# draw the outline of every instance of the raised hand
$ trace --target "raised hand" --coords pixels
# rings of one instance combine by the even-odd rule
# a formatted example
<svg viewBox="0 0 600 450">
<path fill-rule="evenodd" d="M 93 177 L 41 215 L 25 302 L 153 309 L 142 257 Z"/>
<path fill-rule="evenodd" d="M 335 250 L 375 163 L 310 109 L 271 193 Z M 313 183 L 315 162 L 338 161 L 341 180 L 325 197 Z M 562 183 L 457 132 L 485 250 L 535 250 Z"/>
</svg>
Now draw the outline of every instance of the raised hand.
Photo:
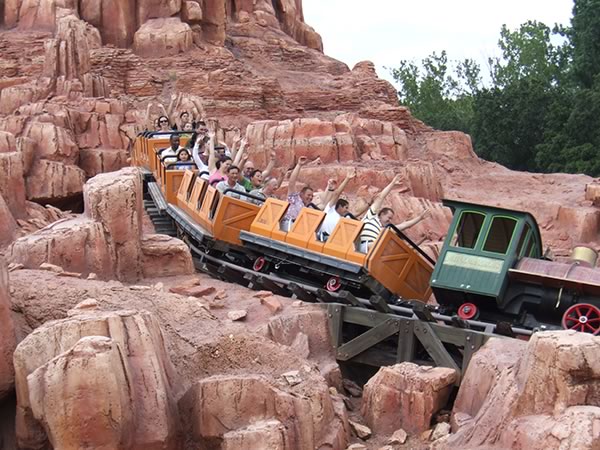
<svg viewBox="0 0 600 450">
<path fill-rule="evenodd" d="M 276 157 L 276 153 L 275 151 L 271 151 L 270 154 L 270 161 L 275 161 Z"/>
<path fill-rule="evenodd" d="M 298 160 L 298 164 L 301 166 L 305 165 L 308 161 L 308 158 L 305 156 L 300 156 Z"/>
</svg>

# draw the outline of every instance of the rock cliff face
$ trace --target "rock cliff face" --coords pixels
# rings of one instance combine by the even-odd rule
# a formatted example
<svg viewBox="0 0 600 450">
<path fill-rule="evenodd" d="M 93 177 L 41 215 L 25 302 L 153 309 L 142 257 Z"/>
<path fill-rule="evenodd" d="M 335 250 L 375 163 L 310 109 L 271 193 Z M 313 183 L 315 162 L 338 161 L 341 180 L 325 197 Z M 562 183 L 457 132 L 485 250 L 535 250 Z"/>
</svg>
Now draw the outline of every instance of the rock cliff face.
<svg viewBox="0 0 600 450">
<path fill-rule="evenodd" d="M 445 235 L 450 216 L 438 203 L 444 196 L 532 211 L 540 224 L 545 242 L 565 254 L 575 243 L 599 247 L 600 212 L 595 205 L 589 176 L 535 175 L 513 172 L 475 157 L 469 137 L 457 132 L 436 132 L 412 117 L 407 109 L 397 104 L 396 90 L 388 82 L 378 79 L 372 62 L 361 62 L 352 69 L 324 55 L 321 39 L 304 21 L 301 0 L 99 0 L 5 0 L 4 21 L 8 29 L 0 32 L 0 45 L 3 55 L 0 72 L 0 170 L 9 176 L 0 179 L 0 209 L 11 213 L 0 216 L 0 245 L 5 246 L 32 227 L 29 201 L 65 205 L 81 199 L 85 178 L 126 166 L 128 153 L 137 129 L 152 126 L 152 119 L 163 113 L 157 104 L 171 105 L 169 112 L 174 122 L 184 109 L 197 117 L 210 118 L 222 139 L 231 145 L 236 137 L 246 135 L 254 164 L 264 164 L 270 150 L 276 148 L 278 173 L 283 173 L 299 155 L 311 158 L 306 180 L 320 190 L 328 177 L 341 177 L 348 168 L 357 168 L 357 176 L 350 185 L 347 193 L 358 208 L 368 202 L 394 173 L 405 173 L 405 183 L 389 197 L 390 206 L 398 211 L 398 222 L 430 206 L 433 218 L 408 231 L 414 239 L 436 241 Z M 386 169 L 385 177 L 372 176 Z"/>
</svg>

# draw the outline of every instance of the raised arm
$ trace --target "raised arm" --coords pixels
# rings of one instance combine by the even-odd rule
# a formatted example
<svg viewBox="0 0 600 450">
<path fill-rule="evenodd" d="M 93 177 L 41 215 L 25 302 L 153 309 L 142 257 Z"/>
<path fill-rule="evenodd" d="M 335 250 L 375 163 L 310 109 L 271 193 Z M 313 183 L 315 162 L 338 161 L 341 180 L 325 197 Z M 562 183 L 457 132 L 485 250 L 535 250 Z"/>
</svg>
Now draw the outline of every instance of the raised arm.
<svg viewBox="0 0 600 450">
<path fill-rule="evenodd" d="M 401 180 L 401 175 L 397 174 L 393 179 L 377 196 L 373 202 L 370 207 L 374 213 L 378 213 L 381 208 L 383 203 L 385 199 L 389 194 L 394 186 Z"/>
<path fill-rule="evenodd" d="M 196 107 L 198 112 L 198 117 L 197 115 L 196 120 L 201 120 L 205 118 L 206 116 L 205 111 L 202 100 L 200 98 L 192 97 L 192 102 L 195 106 Z"/>
<path fill-rule="evenodd" d="M 333 205 L 337 202 L 350 180 L 356 175 L 356 169 L 352 169 L 354 170 L 348 172 L 345 178 L 339 186 L 332 193 L 327 203 Z M 329 190 L 328 188 L 328 192 L 330 192 Z"/>
<path fill-rule="evenodd" d="M 429 216 L 430 212 L 429 208 L 426 208 L 423 212 L 416 217 L 410 220 L 404 222 L 395 226 L 401 231 L 413 226 L 420 222 Z"/>
<path fill-rule="evenodd" d="M 238 149 L 233 158 L 233 165 L 237 166 L 239 167 L 245 153 L 247 143 L 245 139 L 242 139 L 240 145 L 239 149 Z M 246 158 L 247 160 L 247 156 L 246 154 Z"/>
<path fill-rule="evenodd" d="M 209 139 L 208 146 L 209 156 L 208 163 L 208 167 L 209 171 L 211 174 L 216 170 L 216 166 L 217 158 L 215 150 L 215 133 L 211 131 L 208 134 Z"/>
<path fill-rule="evenodd" d="M 270 159 L 268 164 L 264 171 L 262 173 L 263 179 L 267 178 L 269 176 L 273 169 L 275 165 L 276 155 L 275 151 L 271 151 L 270 155 Z"/>
<path fill-rule="evenodd" d="M 298 177 L 302 166 L 307 163 L 307 159 L 304 155 L 298 159 L 298 162 L 292 172 L 290 176 L 288 187 L 288 196 L 296 193 L 296 186 Z"/>
</svg>

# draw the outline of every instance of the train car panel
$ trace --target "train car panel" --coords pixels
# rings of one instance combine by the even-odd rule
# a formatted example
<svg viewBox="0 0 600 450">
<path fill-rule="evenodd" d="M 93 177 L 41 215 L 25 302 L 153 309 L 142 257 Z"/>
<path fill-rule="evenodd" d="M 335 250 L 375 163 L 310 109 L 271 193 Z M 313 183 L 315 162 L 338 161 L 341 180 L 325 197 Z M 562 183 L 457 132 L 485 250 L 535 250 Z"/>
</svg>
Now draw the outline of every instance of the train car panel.
<svg viewBox="0 0 600 450">
<path fill-rule="evenodd" d="M 192 187 L 192 183 L 195 179 L 194 173 L 190 170 L 185 170 L 183 178 L 178 190 L 176 198 L 176 203 L 179 207 L 185 211 L 187 207 L 186 204 L 190 196 L 193 189 Z"/>
<path fill-rule="evenodd" d="M 309 248 L 309 244 L 312 244 L 310 249 L 314 251 L 321 251 L 324 244 L 317 239 L 317 232 L 325 216 L 325 213 L 321 211 L 309 208 L 303 208 L 290 230 L 285 237 L 286 242 L 302 248 Z"/>
<path fill-rule="evenodd" d="M 167 170 L 165 178 L 165 183 L 163 192 L 165 192 L 165 196 L 168 203 L 175 204 L 177 203 L 177 196 L 179 188 L 183 181 L 185 176 L 185 172 L 181 170 Z"/>
<path fill-rule="evenodd" d="M 343 259 L 346 259 L 347 254 L 356 249 L 356 242 L 362 229 L 363 223 L 352 219 L 345 218 L 341 218 L 332 232 L 323 248 L 323 253 Z"/>
<path fill-rule="evenodd" d="M 201 224 L 200 219 L 200 213 L 205 196 L 208 186 L 208 184 L 206 180 L 200 178 L 196 178 L 193 187 L 191 194 L 188 199 L 185 205 L 186 206 L 185 210 Z"/>
<path fill-rule="evenodd" d="M 214 187 L 208 186 L 201 204 L 200 210 L 196 212 L 193 216 L 205 230 L 209 231 L 212 236 L 213 233 L 213 219 L 215 212 L 215 210 L 218 204 L 220 194 Z"/>
<path fill-rule="evenodd" d="M 368 272 L 375 279 L 393 293 L 405 299 L 412 299 L 427 301 L 431 295 L 431 290 L 429 282 L 433 268 L 415 251 L 390 228 L 384 230 L 371 250 L 367 263 Z"/>
<path fill-rule="evenodd" d="M 250 231 L 254 234 L 270 238 L 275 230 L 279 230 L 281 221 L 289 205 L 288 202 L 279 200 L 274 198 L 267 198 L 251 226 Z"/>
<path fill-rule="evenodd" d="M 241 230 L 248 231 L 258 213 L 260 208 L 258 206 L 243 200 L 239 200 L 222 194 L 216 210 L 213 222 L 213 234 L 214 238 L 234 245 L 242 245 L 239 235 Z"/>
</svg>

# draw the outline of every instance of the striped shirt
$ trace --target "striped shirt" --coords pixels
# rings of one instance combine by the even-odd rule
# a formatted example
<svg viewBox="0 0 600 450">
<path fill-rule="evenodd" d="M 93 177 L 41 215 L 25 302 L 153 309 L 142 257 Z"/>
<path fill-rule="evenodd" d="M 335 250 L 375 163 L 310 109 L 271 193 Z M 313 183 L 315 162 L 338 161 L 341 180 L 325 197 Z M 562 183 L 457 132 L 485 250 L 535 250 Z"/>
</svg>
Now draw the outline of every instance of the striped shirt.
<svg viewBox="0 0 600 450">
<path fill-rule="evenodd" d="M 360 240 L 363 242 L 374 242 L 378 237 L 383 228 L 378 216 L 370 207 L 367 213 L 363 219 L 364 225 L 360 235 Z"/>
</svg>

